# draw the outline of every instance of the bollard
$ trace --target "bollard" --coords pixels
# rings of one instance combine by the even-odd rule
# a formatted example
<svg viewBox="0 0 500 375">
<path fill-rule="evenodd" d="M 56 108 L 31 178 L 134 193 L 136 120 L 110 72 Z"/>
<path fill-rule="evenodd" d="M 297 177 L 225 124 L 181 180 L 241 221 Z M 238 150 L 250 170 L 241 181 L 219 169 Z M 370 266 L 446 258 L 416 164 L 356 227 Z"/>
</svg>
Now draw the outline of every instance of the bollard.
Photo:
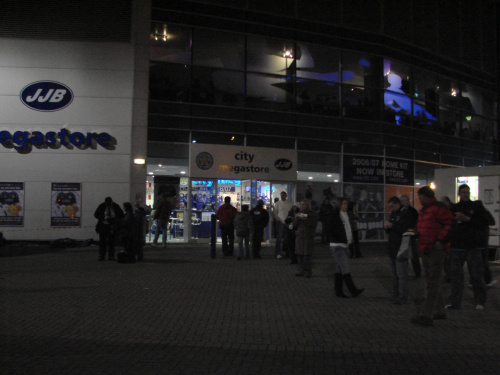
<svg viewBox="0 0 500 375">
<path fill-rule="evenodd" d="M 216 252 L 217 232 L 217 220 L 216 215 L 212 214 L 211 217 L 211 239 L 210 254 L 210 258 L 215 260 L 216 256 Z"/>
</svg>

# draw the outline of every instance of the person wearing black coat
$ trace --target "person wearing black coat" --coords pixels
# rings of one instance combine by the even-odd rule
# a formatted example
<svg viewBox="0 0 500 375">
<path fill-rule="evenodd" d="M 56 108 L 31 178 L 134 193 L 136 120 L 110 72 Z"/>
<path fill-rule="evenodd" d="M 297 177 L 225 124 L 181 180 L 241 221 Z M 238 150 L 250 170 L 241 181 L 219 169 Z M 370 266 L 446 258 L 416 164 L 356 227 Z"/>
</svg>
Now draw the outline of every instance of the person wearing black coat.
<svg viewBox="0 0 500 375">
<path fill-rule="evenodd" d="M 408 299 L 408 278 L 409 258 L 411 255 L 411 250 L 402 255 L 398 253 L 403 239 L 403 234 L 411 228 L 412 224 L 412 214 L 406 207 L 402 206 L 400 199 L 395 196 L 390 198 L 388 202 L 391 210 L 390 218 L 384 225 L 388 238 L 388 253 L 391 263 L 393 286 L 393 296 L 395 304 L 406 304 Z M 409 242 L 407 246 L 412 246 Z"/>
<path fill-rule="evenodd" d="M 98 260 L 100 261 L 104 260 L 107 252 L 109 260 L 114 260 L 115 250 L 115 242 L 119 229 L 119 221 L 123 218 L 124 214 L 120 206 L 114 202 L 111 197 L 106 197 L 104 202 L 99 205 L 94 214 L 94 217 L 99 220 L 96 226 L 96 231 L 99 235 L 99 255 Z"/>
<path fill-rule="evenodd" d="M 298 262 L 297 256 L 295 253 L 296 229 L 293 224 L 296 214 L 300 212 L 299 206 L 294 205 L 288 214 L 285 220 L 286 230 L 286 239 L 288 255 L 291 261 L 291 264 L 297 264 Z"/>
<path fill-rule="evenodd" d="M 263 200 L 259 200 L 256 207 L 255 207 L 250 211 L 253 221 L 254 232 L 253 233 L 252 245 L 253 257 L 257 259 L 261 258 L 260 252 L 261 250 L 261 243 L 264 237 L 264 228 L 268 225 L 270 217 L 268 211 L 263 208 L 264 204 Z"/>
<path fill-rule="evenodd" d="M 460 309 L 462 300 L 464 285 L 464 274 L 463 267 L 465 262 L 468 263 L 476 310 L 484 310 L 486 301 L 486 288 L 484 276 L 484 269 L 482 252 L 484 247 L 484 241 L 483 228 L 489 225 L 490 218 L 486 210 L 481 201 L 470 201 L 470 189 L 468 185 L 464 184 L 459 187 L 458 193 L 460 197 L 460 201 L 451 208 L 456 217 L 454 221 L 447 237 L 451 240 L 451 286 L 450 303 L 445 307 L 448 309 Z"/>
</svg>

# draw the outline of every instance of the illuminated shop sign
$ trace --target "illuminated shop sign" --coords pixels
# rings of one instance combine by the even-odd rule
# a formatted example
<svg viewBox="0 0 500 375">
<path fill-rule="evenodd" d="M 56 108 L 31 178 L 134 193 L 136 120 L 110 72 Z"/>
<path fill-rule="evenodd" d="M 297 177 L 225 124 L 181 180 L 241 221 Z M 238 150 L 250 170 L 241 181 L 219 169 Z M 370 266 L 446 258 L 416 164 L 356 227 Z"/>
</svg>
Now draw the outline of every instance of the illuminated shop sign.
<svg viewBox="0 0 500 375">
<path fill-rule="evenodd" d="M 24 105 L 34 110 L 46 112 L 51 112 L 61 110 L 70 105 L 74 97 L 72 90 L 67 86 L 61 83 L 53 81 L 38 81 L 25 86 L 20 93 L 20 98 Z"/>
<path fill-rule="evenodd" d="M 0 143 L 6 147 L 12 147 L 19 151 L 30 151 L 33 145 L 38 148 L 48 148 L 46 147 L 56 148 L 62 146 L 69 148 L 73 147 L 82 148 L 94 147 L 97 144 L 105 148 L 113 147 L 113 139 L 109 133 L 91 133 L 71 132 L 66 129 L 62 129 L 58 132 L 50 131 L 44 134 L 38 131 L 31 132 L 25 131 L 17 131 L 13 133 L 6 131 L 0 131 Z"/>
<path fill-rule="evenodd" d="M 192 144 L 190 147 L 190 175 L 196 178 L 216 178 L 226 181 L 243 180 L 248 179 L 265 181 L 271 179 L 275 180 L 292 181 L 296 180 L 297 176 L 297 155 L 295 150 L 278 149 L 251 147 L 202 144 Z M 220 185 L 229 182 L 219 182 Z"/>
</svg>

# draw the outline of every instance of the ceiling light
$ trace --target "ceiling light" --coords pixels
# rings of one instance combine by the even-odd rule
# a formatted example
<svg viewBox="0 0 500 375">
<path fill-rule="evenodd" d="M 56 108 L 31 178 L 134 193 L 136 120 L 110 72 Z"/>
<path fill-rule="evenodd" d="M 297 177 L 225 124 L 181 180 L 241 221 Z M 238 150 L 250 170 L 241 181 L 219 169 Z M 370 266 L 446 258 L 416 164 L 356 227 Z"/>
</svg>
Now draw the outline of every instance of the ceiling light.
<svg viewBox="0 0 500 375">
<path fill-rule="evenodd" d="M 328 174 L 327 177 L 332 177 L 332 174 Z"/>
<path fill-rule="evenodd" d="M 181 174 L 185 174 L 187 172 L 183 171 L 180 171 Z"/>
<path fill-rule="evenodd" d="M 308 179 L 311 180 L 314 178 L 311 176 L 309 176 Z"/>
<path fill-rule="evenodd" d="M 142 165 L 146 163 L 145 159 L 141 158 L 137 158 L 135 159 L 134 160 L 134 164 Z"/>
</svg>

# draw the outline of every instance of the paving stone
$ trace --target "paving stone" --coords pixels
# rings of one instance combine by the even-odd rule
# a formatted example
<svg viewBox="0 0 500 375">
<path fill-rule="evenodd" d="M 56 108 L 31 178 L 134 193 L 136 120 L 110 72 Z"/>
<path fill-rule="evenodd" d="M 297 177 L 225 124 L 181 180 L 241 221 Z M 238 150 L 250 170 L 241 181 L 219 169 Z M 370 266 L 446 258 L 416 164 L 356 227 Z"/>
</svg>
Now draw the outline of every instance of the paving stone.
<svg viewBox="0 0 500 375">
<path fill-rule="evenodd" d="M 236 261 L 234 257 L 221 258 L 210 259 L 208 245 L 171 245 L 164 249 L 146 247 L 144 263 L 120 264 L 111 261 L 97 262 L 97 247 L 47 251 L 25 249 L 19 257 L 12 251 L 0 260 L 0 374 L 174 374 L 424 374 L 498 374 L 500 366 L 500 318 L 499 284 L 488 290 L 488 302 L 485 311 L 475 311 L 470 287 L 465 289 L 463 310 L 448 312 L 448 320 L 436 321 L 434 327 L 418 327 L 408 322 L 417 309 L 413 303 L 400 306 L 391 304 L 391 278 L 389 261 L 385 256 L 384 244 L 363 244 L 364 258 L 350 260 L 351 272 L 357 286 L 366 290 L 359 298 L 342 299 L 334 297 L 333 284 L 334 261 L 327 248 L 317 244 L 315 251 L 313 277 L 309 279 L 295 277 L 296 267 L 285 260 L 274 259 L 272 247 L 263 248 L 263 259 Z M 412 299 L 420 281 L 410 277 L 410 290 Z M 492 265 L 493 275 L 500 278 L 500 265 Z M 449 292 L 449 284 L 444 283 L 445 297 Z"/>
</svg>

